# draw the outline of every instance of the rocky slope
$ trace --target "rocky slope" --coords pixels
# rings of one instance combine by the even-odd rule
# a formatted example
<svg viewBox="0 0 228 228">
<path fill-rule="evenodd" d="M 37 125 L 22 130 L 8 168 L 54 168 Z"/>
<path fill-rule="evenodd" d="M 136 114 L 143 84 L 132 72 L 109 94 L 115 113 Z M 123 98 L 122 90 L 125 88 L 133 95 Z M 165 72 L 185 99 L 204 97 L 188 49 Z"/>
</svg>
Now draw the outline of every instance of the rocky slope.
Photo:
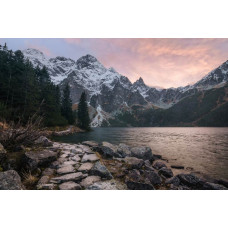
<svg viewBox="0 0 228 228">
<path fill-rule="evenodd" d="M 43 53 L 34 49 L 28 49 L 23 52 L 25 57 L 29 59 L 33 64 L 35 66 L 46 66 L 51 76 L 52 80 L 62 88 L 68 83 L 70 85 L 71 95 L 73 103 L 78 103 L 82 91 L 86 91 L 89 103 L 95 111 L 93 117 L 92 126 L 96 127 L 101 125 L 104 119 L 108 124 L 108 118 L 109 118 L 122 110 L 131 109 L 132 105 L 139 105 L 145 107 L 157 107 L 165 109 L 169 108 L 176 104 L 184 98 L 196 94 L 198 91 L 211 89 L 217 87 L 222 87 L 228 80 L 228 61 L 227 61 L 207 75 L 202 79 L 193 85 L 189 86 L 175 88 L 163 89 L 152 88 L 146 85 L 141 77 L 135 83 L 131 83 L 128 78 L 120 74 L 112 68 L 107 69 L 94 57 L 90 55 L 83 56 L 76 61 L 63 57 L 58 57 L 49 59 L 45 57 Z"/>
</svg>

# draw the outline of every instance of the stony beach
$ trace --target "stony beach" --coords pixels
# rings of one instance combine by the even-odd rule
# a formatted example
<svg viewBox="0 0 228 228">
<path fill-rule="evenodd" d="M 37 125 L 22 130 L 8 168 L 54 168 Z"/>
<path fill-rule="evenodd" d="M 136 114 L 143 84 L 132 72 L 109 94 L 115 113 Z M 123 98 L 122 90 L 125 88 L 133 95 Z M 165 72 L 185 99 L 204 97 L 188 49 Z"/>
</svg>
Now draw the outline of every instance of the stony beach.
<svg viewBox="0 0 228 228">
<path fill-rule="evenodd" d="M 143 146 L 139 147 L 130 147 L 124 144 L 115 145 L 105 142 L 99 144 L 92 141 L 86 141 L 79 144 L 72 144 L 52 142 L 45 137 L 41 137 L 36 143 L 37 147 L 26 152 L 20 157 L 20 161 L 15 162 L 12 158 L 7 160 L 7 154 L 1 145 L 0 159 L 5 171 L 0 172 L 0 189 L 26 189 L 49 190 L 144 190 L 193 190 L 197 189 L 201 190 L 226 190 L 228 187 L 228 182 L 224 180 L 206 180 L 187 170 L 182 166 L 170 166 L 168 161 L 162 158 L 162 156 L 153 154 L 151 148 Z M 23 173 L 21 167 L 30 174 L 31 184 Z M 175 171 L 178 170 L 178 174 L 174 175 Z"/>
</svg>

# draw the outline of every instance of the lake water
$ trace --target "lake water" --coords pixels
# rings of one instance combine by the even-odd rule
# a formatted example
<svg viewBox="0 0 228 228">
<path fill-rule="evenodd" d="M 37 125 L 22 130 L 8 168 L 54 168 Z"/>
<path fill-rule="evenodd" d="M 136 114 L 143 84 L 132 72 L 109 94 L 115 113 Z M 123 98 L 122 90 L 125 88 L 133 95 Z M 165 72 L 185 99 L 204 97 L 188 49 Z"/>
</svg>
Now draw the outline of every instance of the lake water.
<svg viewBox="0 0 228 228">
<path fill-rule="evenodd" d="M 152 128 L 94 128 L 93 131 L 86 133 L 79 133 L 67 136 L 59 137 L 55 137 L 56 141 L 71 143 L 77 143 L 88 140 L 93 140 L 99 142 L 106 141 L 115 144 L 124 143 L 131 146 L 136 146 L 143 145 L 151 147 L 153 153 L 161 155 L 168 160 L 170 165 L 181 165 L 193 168 L 194 172 L 197 172 L 202 175 L 214 178 L 219 178 L 228 179 L 228 128 L 170 128 L 154 127 Z"/>
</svg>

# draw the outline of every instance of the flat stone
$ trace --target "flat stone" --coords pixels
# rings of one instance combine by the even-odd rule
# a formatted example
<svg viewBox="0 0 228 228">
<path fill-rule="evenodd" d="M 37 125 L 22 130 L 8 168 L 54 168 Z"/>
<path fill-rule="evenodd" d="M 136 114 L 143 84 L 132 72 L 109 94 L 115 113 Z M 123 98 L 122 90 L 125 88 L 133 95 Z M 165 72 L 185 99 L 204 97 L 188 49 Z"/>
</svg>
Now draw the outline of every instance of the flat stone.
<svg viewBox="0 0 228 228">
<path fill-rule="evenodd" d="M 81 148 L 84 153 L 90 154 L 94 154 L 95 152 L 91 150 L 92 149 L 88 146 L 79 144 L 78 147 Z"/>
<path fill-rule="evenodd" d="M 81 172 L 89 172 L 93 166 L 95 164 L 91 163 L 84 163 L 79 167 L 78 171 Z"/>
<path fill-rule="evenodd" d="M 82 158 L 81 162 L 94 162 L 99 160 L 98 156 L 95 154 L 85 154 Z"/>
<path fill-rule="evenodd" d="M 72 161 L 80 162 L 81 160 L 80 156 L 78 155 L 76 155 L 70 158 Z"/>
<path fill-rule="evenodd" d="M 153 156 L 152 151 L 150 147 L 140 146 L 139 147 L 135 147 L 131 148 L 131 156 L 134 157 L 145 160 L 152 160 L 153 158 Z"/>
<path fill-rule="evenodd" d="M 57 170 L 57 174 L 61 175 L 70 173 L 74 173 L 75 172 L 75 168 L 71 165 L 67 165 L 69 166 L 64 166 L 58 169 Z"/>
<path fill-rule="evenodd" d="M 125 144 L 121 143 L 121 145 L 120 143 L 117 149 L 117 153 L 121 156 L 120 157 L 124 158 L 124 157 L 132 155 L 131 154 L 131 152 L 130 147 Z"/>
<path fill-rule="evenodd" d="M 98 162 L 96 162 L 90 171 L 91 176 L 92 175 L 99 176 L 102 178 L 108 179 L 112 179 L 113 178 L 111 174 L 107 168 L 102 164 L 101 163 L 99 160 Z"/>
<path fill-rule="evenodd" d="M 145 162 L 141 159 L 140 159 L 133 157 L 127 157 L 122 160 L 131 168 L 134 169 L 140 169 L 144 163 Z"/>
<path fill-rule="evenodd" d="M 75 149 L 71 149 L 71 153 L 76 154 L 84 154 L 83 150 L 81 149 L 83 148 L 73 148 Z"/>
<path fill-rule="evenodd" d="M 127 189 L 127 188 L 126 184 L 120 182 L 116 180 L 106 180 L 108 181 L 103 181 L 97 182 L 92 185 L 91 185 L 86 189 L 91 190 L 122 190 Z"/>
<path fill-rule="evenodd" d="M 45 184 L 37 186 L 37 189 L 40 190 L 54 190 L 56 187 L 56 185 L 52 183 L 48 184 Z"/>
<path fill-rule="evenodd" d="M 50 176 L 54 174 L 55 172 L 55 170 L 51 168 L 46 168 L 42 173 L 43 176 Z"/>
<path fill-rule="evenodd" d="M 73 173 L 64 175 L 62 176 L 56 177 L 51 179 L 50 182 L 59 184 L 60 183 L 72 181 L 76 181 L 75 182 L 79 181 L 88 176 L 87 174 L 84 174 L 80 172 L 76 172 L 78 173 Z"/>
<path fill-rule="evenodd" d="M 81 186 L 78 184 L 72 181 L 68 181 L 70 182 L 66 182 L 59 185 L 59 189 L 62 190 L 81 190 Z"/>
<path fill-rule="evenodd" d="M 156 169 L 158 170 L 164 167 L 167 168 L 166 164 L 163 162 L 159 161 L 155 161 L 153 165 L 152 166 Z"/>
<path fill-rule="evenodd" d="M 89 148 L 93 148 L 91 149 L 95 151 L 100 151 L 100 147 L 98 143 L 94 141 L 85 141 L 81 143 L 83 144 L 81 145 L 85 145 L 91 147 Z"/>
<path fill-rule="evenodd" d="M 91 185 L 95 183 L 96 182 L 100 181 L 101 179 L 101 177 L 99 176 L 89 176 L 87 177 L 81 181 L 80 185 L 85 188 L 86 188 Z"/>
<path fill-rule="evenodd" d="M 62 164 L 62 168 L 63 166 L 67 166 L 72 165 L 73 166 L 77 164 L 79 162 L 71 160 L 70 161 L 66 161 Z"/>
<path fill-rule="evenodd" d="M 47 184 L 49 181 L 49 177 L 47 176 L 42 176 L 38 182 L 37 184 L 38 186 L 41 185 Z"/>
<path fill-rule="evenodd" d="M 13 170 L 8 170 L 10 171 L 0 172 L 0 190 L 21 190 L 25 189 L 21 181 L 21 179 L 17 172 Z"/>
</svg>

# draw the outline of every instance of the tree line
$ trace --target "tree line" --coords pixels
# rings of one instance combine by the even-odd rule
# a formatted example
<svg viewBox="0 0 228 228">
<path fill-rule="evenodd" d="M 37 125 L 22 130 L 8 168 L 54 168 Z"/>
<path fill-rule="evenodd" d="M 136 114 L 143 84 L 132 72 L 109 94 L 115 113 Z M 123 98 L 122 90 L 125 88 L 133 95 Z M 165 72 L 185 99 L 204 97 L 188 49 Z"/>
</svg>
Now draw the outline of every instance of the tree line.
<svg viewBox="0 0 228 228">
<path fill-rule="evenodd" d="M 3 46 L 0 45 L 0 119 L 4 119 L 7 121 L 20 121 L 25 124 L 31 116 L 36 113 L 43 117 L 45 126 L 63 126 L 69 124 L 75 124 L 84 129 L 89 129 L 89 118 L 85 92 L 82 94 L 77 112 L 72 111 L 72 101 L 70 97 L 70 89 L 68 84 L 66 85 L 61 94 L 59 87 L 52 82 L 46 67 L 41 68 L 38 66 L 34 68 L 32 64 L 29 60 L 24 58 L 23 53 L 19 50 L 14 52 L 8 48 L 6 44 Z"/>
</svg>

